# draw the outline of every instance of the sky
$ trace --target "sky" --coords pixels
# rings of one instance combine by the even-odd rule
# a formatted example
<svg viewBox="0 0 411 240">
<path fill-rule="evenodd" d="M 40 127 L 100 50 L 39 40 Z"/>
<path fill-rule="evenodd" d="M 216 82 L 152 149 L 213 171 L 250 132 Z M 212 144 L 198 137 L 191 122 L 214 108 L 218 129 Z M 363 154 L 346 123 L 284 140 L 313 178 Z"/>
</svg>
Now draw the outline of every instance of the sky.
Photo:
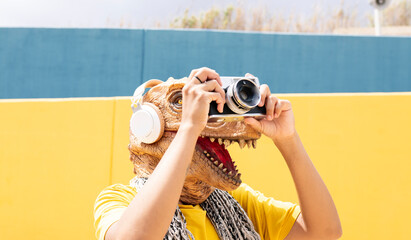
<svg viewBox="0 0 411 240">
<path fill-rule="evenodd" d="M 324 11 L 330 11 L 340 6 L 341 0 L 314 0 L 310 1 L 304 0 L 210 0 L 206 1 L 184 0 L 85 0 L 37 0 L 33 1 L 25 0 L 0 0 L 0 27 L 35 27 L 70 28 L 146 28 L 167 27 L 170 22 L 175 18 L 183 15 L 185 10 L 188 9 L 190 14 L 198 14 L 213 7 L 217 7 L 222 8 L 231 5 L 235 6 L 240 5 L 247 9 L 251 9 L 257 7 L 263 7 L 274 13 L 281 13 L 284 17 L 291 13 L 303 16 L 309 14 L 316 6 Z M 344 0 L 344 5 L 349 9 L 356 8 L 360 17 L 365 19 L 365 14 L 372 14 L 373 8 L 369 5 L 368 0 Z"/>
</svg>

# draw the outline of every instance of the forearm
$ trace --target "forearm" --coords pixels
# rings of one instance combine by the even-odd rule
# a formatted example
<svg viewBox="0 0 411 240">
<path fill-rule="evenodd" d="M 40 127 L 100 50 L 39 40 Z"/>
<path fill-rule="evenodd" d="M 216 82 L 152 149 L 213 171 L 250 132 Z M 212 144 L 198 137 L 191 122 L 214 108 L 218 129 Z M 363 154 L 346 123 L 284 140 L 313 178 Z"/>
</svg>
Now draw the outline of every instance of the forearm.
<svg viewBox="0 0 411 240">
<path fill-rule="evenodd" d="M 336 208 L 332 198 L 319 174 L 315 168 L 303 146 L 303 145 L 297 133 L 288 138 L 280 140 L 275 140 L 274 142 L 286 161 L 292 175 L 298 195 L 303 218 L 308 236 L 317 236 L 317 239 L 323 238 L 327 238 L 331 236 L 335 236 L 338 238 L 341 233 L 341 227 L 340 222 Z"/>
<path fill-rule="evenodd" d="M 185 180 L 187 170 L 192 158 L 197 137 L 190 128 L 180 128 L 173 141 L 150 177 L 143 187 L 138 193 L 115 226 L 116 236 L 122 236 L 122 239 L 162 239 L 166 232 L 171 221 L 180 197 L 182 188 Z"/>
</svg>

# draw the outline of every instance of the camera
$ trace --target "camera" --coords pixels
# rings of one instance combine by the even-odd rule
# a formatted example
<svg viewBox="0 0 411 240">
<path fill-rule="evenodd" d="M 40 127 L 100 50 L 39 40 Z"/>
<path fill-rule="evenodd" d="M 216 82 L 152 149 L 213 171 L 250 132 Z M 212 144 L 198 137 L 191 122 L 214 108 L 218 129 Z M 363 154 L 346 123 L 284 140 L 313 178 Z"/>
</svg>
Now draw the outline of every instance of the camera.
<svg viewBox="0 0 411 240">
<path fill-rule="evenodd" d="M 259 119 L 264 118 L 266 113 L 266 108 L 257 106 L 261 100 L 261 95 L 259 89 L 260 86 L 258 78 L 254 77 L 220 77 L 222 84 L 222 88 L 224 89 L 226 98 L 226 104 L 224 104 L 224 108 L 222 113 L 218 112 L 217 108 L 217 104 L 215 101 L 211 102 L 210 106 L 208 122 L 219 122 L 240 121 L 244 119 L 244 117 L 253 117 Z"/>
</svg>

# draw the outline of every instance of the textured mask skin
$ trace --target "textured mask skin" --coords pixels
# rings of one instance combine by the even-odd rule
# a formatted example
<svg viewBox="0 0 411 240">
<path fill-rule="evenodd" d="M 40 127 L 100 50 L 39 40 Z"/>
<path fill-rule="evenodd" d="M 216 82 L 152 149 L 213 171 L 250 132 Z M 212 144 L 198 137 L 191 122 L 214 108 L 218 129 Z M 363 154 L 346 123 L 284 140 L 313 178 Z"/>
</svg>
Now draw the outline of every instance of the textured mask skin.
<svg viewBox="0 0 411 240">
<path fill-rule="evenodd" d="M 181 105 L 182 89 L 185 84 L 186 78 L 177 80 L 170 78 L 170 79 L 151 88 L 143 97 L 143 102 L 148 102 L 157 106 L 161 112 L 165 121 L 164 132 L 163 136 L 156 142 L 152 144 L 147 144 L 143 143 L 130 132 L 130 142 L 129 146 L 130 158 L 134 165 L 134 172 L 139 177 L 149 177 L 152 173 L 173 139 L 180 125 L 182 114 L 182 109 Z M 237 170 L 230 171 L 221 166 L 222 164 L 206 154 L 198 143 L 197 143 L 180 198 L 180 201 L 186 204 L 198 204 L 204 201 L 211 193 L 216 188 L 228 191 L 234 190 L 241 184 L 240 175 Z M 255 147 L 256 141 L 262 135 L 242 122 L 224 122 L 222 123 L 208 123 L 200 135 L 207 141 L 210 139 L 220 143 L 220 145 L 228 145 L 236 141 L 241 148 L 246 145 Z"/>
</svg>

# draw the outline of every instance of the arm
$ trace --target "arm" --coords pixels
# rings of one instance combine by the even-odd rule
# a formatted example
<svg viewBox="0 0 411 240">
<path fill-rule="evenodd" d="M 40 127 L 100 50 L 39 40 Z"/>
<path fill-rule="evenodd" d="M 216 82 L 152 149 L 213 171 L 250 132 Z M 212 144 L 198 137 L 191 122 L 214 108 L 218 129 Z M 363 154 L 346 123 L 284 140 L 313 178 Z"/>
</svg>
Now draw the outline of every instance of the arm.
<svg viewBox="0 0 411 240">
<path fill-rule="evenodd" d="M 209 104 L 212 100 L 218 102 L 218 108 L 221 112 L 224 102 L 224 92 L 220 86 L 221 82 L 217 73 L 211 69 L 203 68 L 198 70 L 193 70 L 183 90 L 183 111 L 182 120 L 178 132 L 159 163 L 142 189 L 134 198 L 125 211 L 118 222 L 114 223 L 108 230 L 105 237 L 106 240 L 117 239 L 162 239 L 166 233 L 178 203 L 186 175 L 187 170 L 191 162 L 197 138 L 206 124 L 207 120 Z M 211 79 L 215 79 L 202 84 L 193 76 L 197 76 L 205 81 Z"/>
<path fill-rule="evenodd" d="M 297 133 L 288 139 L 284 139 L 280 141 L 275 140 L 276 145 L 282 154 L 289 168 L 295 184 L 298 195 L 302 213 L 297 220 L 286 239 L 338 239 L 342 234 L 341 226 L 337 211 L 331 196 L 305 150 L 301 141 Z"/>
<path fill-rule="evenodd" d="M 281 100 L 271 95 L 267 85 L 262 85 L 261 89 L 262 95 L 262 99 L 260 106 L 265 104 L 267 109 L 267 115 L 266 119 L 258 121 L 251 118 L 245 120 L 246 123 L 271 138 L 283 156 L 288 166 L 295 184 L 298 195 L 301 208 L 301 213 L 286 239 L 338 239 L 342 234 L 341 225 L 337 211 L 331 196 L 328 191 L 326 186 L 319 175 L 305 150 L 301 141 L 294 127 L 294 118 L 290 102 L 285 100 Z"/>
</svg>

